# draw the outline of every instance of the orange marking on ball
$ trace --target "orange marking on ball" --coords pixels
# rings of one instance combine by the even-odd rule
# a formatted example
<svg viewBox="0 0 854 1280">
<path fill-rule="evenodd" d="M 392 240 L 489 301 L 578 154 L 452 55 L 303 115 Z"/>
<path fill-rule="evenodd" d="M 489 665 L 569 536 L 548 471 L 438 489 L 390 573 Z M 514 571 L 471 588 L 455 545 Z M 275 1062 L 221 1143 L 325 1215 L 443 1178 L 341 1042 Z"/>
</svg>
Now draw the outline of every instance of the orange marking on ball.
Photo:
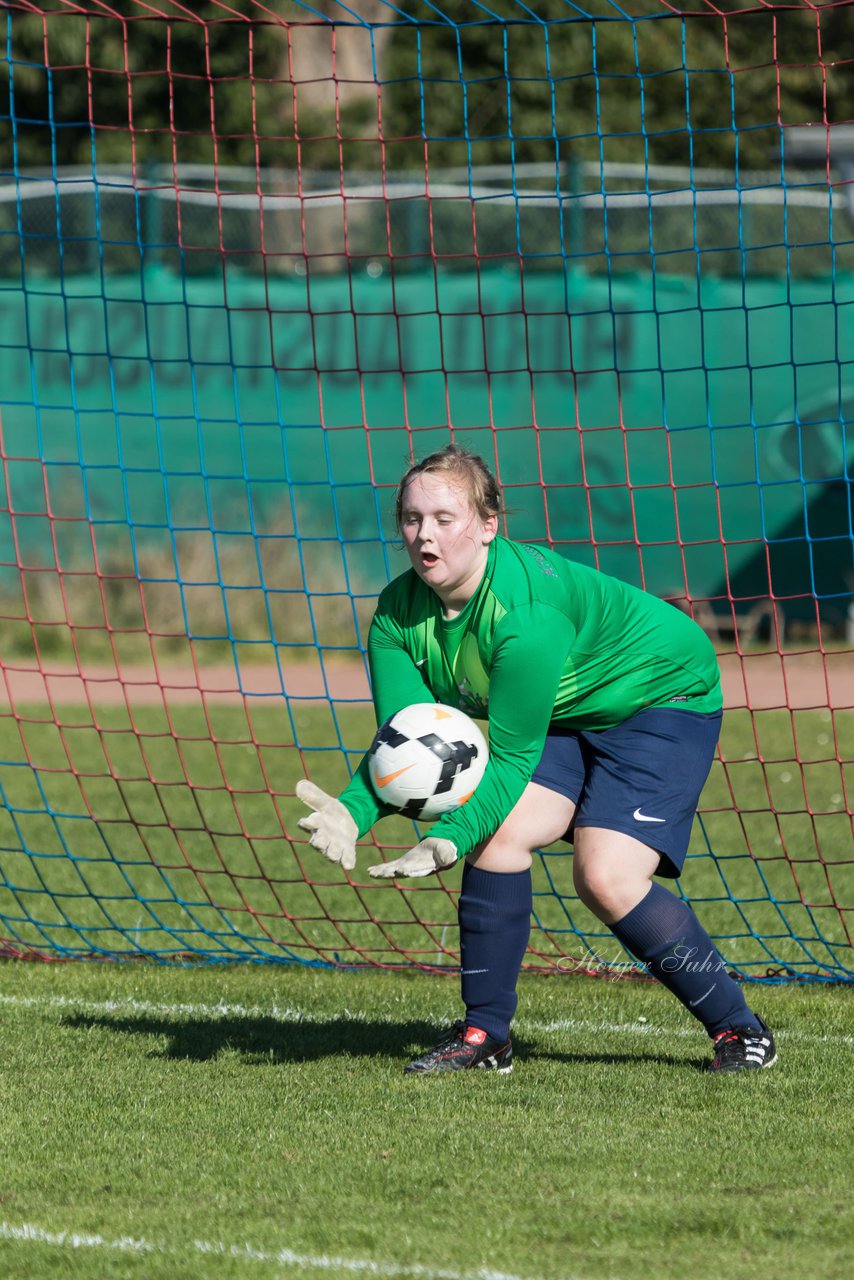
<svg viewBox="0 0 854 1280">
<path fill-rule="evenodd" d="M 382 788 L 414 766 L 409 764 L 387 775 L 377 776 L 374 781 L 377 787 Z"/>
</svg>

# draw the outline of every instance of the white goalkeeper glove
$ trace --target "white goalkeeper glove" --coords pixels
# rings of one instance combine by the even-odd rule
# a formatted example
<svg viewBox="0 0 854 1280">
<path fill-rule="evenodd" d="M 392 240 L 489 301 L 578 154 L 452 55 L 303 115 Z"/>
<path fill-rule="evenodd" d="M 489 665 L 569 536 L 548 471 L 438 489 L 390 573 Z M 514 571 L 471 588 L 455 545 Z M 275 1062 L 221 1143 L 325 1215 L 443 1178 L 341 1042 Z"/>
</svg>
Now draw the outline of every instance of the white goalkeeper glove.
<svg viewBox="0 0 854 1280">
<path fill-rule="evenodd" d="M 358 836 L 358 828 L 346 807 L 336 798 L 329 795 L 308 780 L 300 780 L 296 786 L 296 796 L 314 812 L 298 821 L 298 826 L 309 833 L 309 843 L 333 863 L 338 863 L 348 872 L 356 866 L 356 840 Z"/>
<path fill-rule="evenodd" d="M 427 837 L 407 853 L 394 861 L 369 867 L 370 876 L 377 878 L 422 877 L 434 874 L 455 864 L 457 860 L 457 848 L 451 841 L 439 838 Z"/>
</svg>

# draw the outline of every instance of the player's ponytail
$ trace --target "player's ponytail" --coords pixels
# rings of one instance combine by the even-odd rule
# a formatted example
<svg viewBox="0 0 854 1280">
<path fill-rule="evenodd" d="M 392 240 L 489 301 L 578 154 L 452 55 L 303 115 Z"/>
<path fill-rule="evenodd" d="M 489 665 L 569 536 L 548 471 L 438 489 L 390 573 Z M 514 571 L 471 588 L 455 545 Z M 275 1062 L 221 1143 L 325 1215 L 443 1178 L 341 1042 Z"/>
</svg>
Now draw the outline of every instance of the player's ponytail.
<svg viewBox="0 0 854 1280">
<path fill-rule="evenodd" d="M 480 519 L 484 521 L 493 516 L 502 514 L 504 510 L 501 493 L 497 482 L 482 457 L 455 444 L 451 444 L 412 465 L 403 476 L 397 488 L 395 513 L 397 526 L 400 528 L 405 488 L 416 475 L 428 473 L 444 479 L 448 483 L 464 490 Z"/>
</svg>

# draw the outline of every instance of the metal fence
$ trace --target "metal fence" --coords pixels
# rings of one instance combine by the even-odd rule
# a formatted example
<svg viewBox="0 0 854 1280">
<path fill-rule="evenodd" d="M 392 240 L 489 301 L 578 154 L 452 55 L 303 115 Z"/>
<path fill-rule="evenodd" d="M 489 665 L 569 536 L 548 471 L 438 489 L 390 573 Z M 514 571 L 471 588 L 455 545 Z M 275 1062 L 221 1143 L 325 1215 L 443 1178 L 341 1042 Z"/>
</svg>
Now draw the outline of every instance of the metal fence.
<svg viewBox="0 0 854 1280">
<path fill-rule="evenodd" d="M 444 271 L 522 257 L 530 270 L 561 266 L 597 274 L 651 271 L 690 276 L 816 276 L 854 270 L 851 201 L 817 169 L 759 172 L 744 173 L 665 166 L 580 164 L 559 169 L 542 165 L 394 173 L 380 181 L 376 173 L 354 171 L 298 173 L 266 169 L 155 166 L 136 176 L 121 168 L 28 171 L 0 180 L 0 275 L 17 277 L 24 271 L 52 275 L 98 271 L 116 275 L 159 266 L 187 276 L 223 269 L 273 275 L 416 270 L 437 261 Z"/>
</svg>

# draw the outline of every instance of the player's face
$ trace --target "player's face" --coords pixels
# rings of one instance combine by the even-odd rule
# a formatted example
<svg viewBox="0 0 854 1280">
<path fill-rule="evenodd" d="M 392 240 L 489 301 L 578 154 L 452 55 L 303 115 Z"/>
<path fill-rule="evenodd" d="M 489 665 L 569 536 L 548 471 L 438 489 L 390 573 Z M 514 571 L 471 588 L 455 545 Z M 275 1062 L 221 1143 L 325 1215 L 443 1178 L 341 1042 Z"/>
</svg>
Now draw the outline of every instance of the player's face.
<svg viewBox="0 0 854 1280">
<path fill-rule="evenodd" d="M 497 533 L 497 517 L 493 516 L 486 521 L 481 520 L 464 489 L 448 484 L 442 477 L 420 472 L 407 484 L 403 497 L 401 517 L 401 534 L 415 572 L 438 594 L 447 612 L 459 611 L 477 590 L 485 568 L 489 544 Z"/>
</svg>

